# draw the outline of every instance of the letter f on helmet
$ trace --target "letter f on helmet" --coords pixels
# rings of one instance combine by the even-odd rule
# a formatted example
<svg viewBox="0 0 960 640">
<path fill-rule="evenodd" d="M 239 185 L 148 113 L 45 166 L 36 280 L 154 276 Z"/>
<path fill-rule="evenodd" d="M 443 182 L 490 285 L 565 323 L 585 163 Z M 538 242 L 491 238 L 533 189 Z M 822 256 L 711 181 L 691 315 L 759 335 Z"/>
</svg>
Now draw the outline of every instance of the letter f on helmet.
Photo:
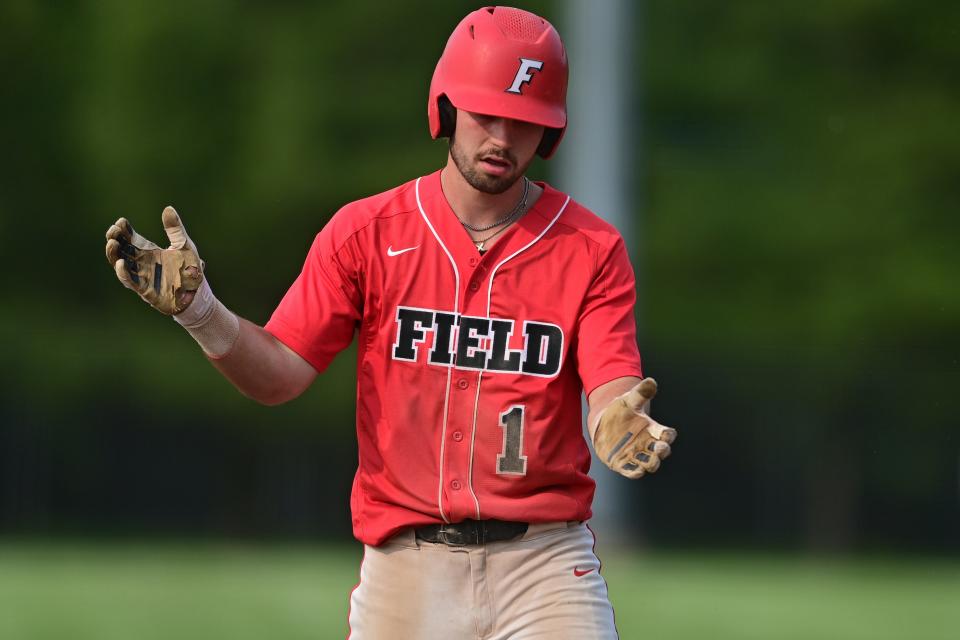
<svg viewBox="0 0 960 640">
<path fill-rule="evenodd" d="M 521 94 L 521 85 L 530 82 L 533 77 L 530 70 L 540 71 L 543 66 L 543 61 L 535 60 L 524 58 L 520 58 L 520 66 L 512 84 L 506 91 L 510 93 Z"/>
</svg>

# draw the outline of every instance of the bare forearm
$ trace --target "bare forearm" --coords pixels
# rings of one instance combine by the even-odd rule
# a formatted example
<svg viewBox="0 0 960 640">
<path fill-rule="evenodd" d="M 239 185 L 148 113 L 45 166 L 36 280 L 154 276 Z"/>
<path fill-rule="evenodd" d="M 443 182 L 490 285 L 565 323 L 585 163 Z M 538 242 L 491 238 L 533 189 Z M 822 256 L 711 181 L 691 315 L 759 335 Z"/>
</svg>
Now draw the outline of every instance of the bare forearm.
<svg viewBox="0 0 960 640">
<path fill-rule="evenodd" d="M 311 365 L 260 326 L 241 318 L 239 322 L 239 334 L 235 343 L 228 353 L 219 358 L 208 357 L 212 364 L 243 394 L 261 403 L 269 405 L 281 404 L 298 396 L 305 390 L 316 376 L 316 372 Z"/>
<path fill-rule="evenodd" d="M 261 327 L 241 318 L 229 310 L 213 295 L 208 282 L 204 281 L 198 289 L 195 297 L 185 310 L 173 317 L 198 343 L 212 363 L 243 394 L 261 403 L 270 405 L 283 403 L 300 395 L 316 376 L 316 372 L 310 364 Z"/>
</svg>

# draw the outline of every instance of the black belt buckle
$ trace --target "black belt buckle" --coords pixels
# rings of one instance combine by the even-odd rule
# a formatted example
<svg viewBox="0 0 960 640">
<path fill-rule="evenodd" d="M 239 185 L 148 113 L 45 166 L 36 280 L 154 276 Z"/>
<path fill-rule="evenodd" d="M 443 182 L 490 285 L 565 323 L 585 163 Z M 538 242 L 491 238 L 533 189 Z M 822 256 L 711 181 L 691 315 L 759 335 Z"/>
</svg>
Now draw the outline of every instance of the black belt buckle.
<svg viewBox="0 0 960 640">
<path fill-rule="evenodd" d="M 509 522 L 494 520 L 465 520 L 458 523 L 452 523 L 422 527 L 416 530 L 416 536 L 420 539 L 430 542 L 438 542 L 451 546 L 477 545 L 486 543 L 513 539 L 524 534 L 528 527 L 527 523 Z"/>
<path fill-rule="evenodd" d="M 469 520 L 460 523 L 441 525 L 438 532 L 440 541 L 451 546 L 465 546 L 471 544 L 482 544 L 485 538 L 484 534 L 485 532 L 481 522 Z"/>
</svg>

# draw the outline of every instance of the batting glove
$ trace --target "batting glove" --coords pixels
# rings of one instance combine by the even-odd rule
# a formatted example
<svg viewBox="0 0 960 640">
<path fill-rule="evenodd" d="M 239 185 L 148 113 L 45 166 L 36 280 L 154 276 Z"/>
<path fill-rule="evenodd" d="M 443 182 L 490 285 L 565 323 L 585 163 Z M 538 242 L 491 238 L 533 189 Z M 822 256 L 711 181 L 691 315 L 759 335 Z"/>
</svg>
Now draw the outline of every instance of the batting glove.
<svg viewBox="0 0 960 640">
<path fill-rule="evenodd" d="M 176 211 L 171 207 L 166 207 L 162 214 L 162 222 L 171 246 L 164 250 L 136 232 L 126 218 L 121 218 L 107 230 L 106 254 L 108 262 L 113 265 L 117 276 L 123 285 L 134 291 L 155 309 L 167 315 L 179 314 L 188 306 L 203 281 L 203 264 Z"/>
<path fill-rule="evenodd" d="M 204 276 L 204 265 L 178 214 L 173 207 L 167 206 L 162 213 L 162 222 L 171 246 L 164 249 L 135 232 L 128 220 L 120 218 L 106 232 L 106 256 L 121 283 L 133 290 L 150 305 L 162 313 L 170 315 L 190 333 L 208 355 L 218 357 L 226 354 L 236 341 L 239 333 L 239 319 L 217 300 Z"/>
<path fill-rule="evenodd" d="M 653 378 L 645 378 L 628 392 L 614 399 L 601 413 L 595 421 L 596 427 L 592 437 L 595 450 L 599 458 L 614 471 L 632 479 L 657 471 L 662 460 L 669 456 L 671 451 L 670 445 L 677 436 L 676 430 L 657 423 L 643 409 L 656 394 L 657 384 Z"/>
</svg>

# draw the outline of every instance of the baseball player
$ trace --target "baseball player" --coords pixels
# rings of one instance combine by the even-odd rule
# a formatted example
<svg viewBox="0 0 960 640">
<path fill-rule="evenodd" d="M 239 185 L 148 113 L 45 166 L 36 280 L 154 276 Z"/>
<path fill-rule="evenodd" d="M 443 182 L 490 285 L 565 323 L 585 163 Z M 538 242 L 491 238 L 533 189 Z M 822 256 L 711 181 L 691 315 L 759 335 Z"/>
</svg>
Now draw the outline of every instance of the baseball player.
<svg viewBox="0 0 960 640">
<path fill-rule="evenodd" d="M 161 218 L 171 244 L 166 250 L 140 236 L 122 217 L 107 231 L 107 256 L 122 283 L 186 328 L 213 363 L 243 394 L 269 405 L 297 398 L 356 335 L 358 340 L 357 426 L 359 461 L 351 496 L 353 532 L 365 546 L 359 581 L 350 598 L 349 622 L 353 639 L 604 639 L 617 637 L 612 610 L 587 526 L 595 484 L 588 475 L 591 456 L 582 434 L 581 392 L 589 398 L 588 432 L 599 458 L 617 472 L 634 479 L 657 470 L 677 432 L 652 420 L 645 407 L 657 390 L 654 380 L 642 377 L 634 323 L 635 281 L 622 238 L 615 229 L 553 186 L 524 176 L 535 153 L 547 158 L 556 151 L 566 128 L 567 59 L 561 39 L 551 24 L 530 12 L 491 6 L 470 13 L 453 31 L 434 73 L 427 102 L 431 137 L 449 137 L 448 159 L 443 169 L 343 207 L 316 236 L 301 272 L 264 328 L 236 316 L 213 295 L 197 250 L 174 208 L 166 207 Z"/>
</svg>

